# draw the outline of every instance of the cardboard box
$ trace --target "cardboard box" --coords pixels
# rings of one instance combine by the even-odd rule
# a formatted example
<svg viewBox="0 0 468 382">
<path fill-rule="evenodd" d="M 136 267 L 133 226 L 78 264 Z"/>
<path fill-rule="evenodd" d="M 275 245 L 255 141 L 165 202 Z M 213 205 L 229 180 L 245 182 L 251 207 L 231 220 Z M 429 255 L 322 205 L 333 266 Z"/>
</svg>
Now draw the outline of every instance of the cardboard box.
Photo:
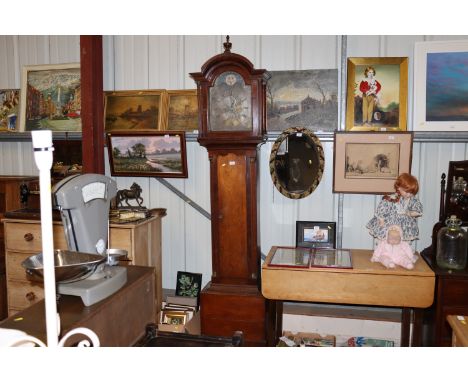
<svg viewBox="0 0 468 382">
<path fill-rule="evenodd" d="M 200 322 L 200 312 L 195 312 L 191 320 L 184 325 L 180 325 L 162 324 L 163 323 L 158 324 L 158 329 L 164 331 L 182 333 L 186 333 L 196 335 L 201 335 Z"/>
</svg>

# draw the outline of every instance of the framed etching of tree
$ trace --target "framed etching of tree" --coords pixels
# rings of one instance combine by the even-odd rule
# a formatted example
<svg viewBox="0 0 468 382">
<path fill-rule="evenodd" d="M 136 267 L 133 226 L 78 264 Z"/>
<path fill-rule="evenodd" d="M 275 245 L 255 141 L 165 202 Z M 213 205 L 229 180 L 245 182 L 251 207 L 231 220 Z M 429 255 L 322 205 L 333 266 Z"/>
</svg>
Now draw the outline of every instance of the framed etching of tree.
<svg viewBox="0 0 468 382">
<path fill-rule="evenodd" d="M 139 132 L 131 133 L 123 132 L 107 133 L 107 145 L 110 164 L 110 168 L 112 176 L 126 176 L 187 178 L 186 148 L 185 145 L 185 132 L 179 131 L 163 132 Z"/>
</svg>

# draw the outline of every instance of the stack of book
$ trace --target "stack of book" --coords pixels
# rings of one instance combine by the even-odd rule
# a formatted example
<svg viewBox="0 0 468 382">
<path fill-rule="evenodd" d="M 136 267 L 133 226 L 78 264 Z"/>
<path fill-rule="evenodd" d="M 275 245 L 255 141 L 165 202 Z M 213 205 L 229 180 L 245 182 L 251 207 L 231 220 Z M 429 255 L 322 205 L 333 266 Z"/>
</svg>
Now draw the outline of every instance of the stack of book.
<svg viewBox="0 0 468 382">
<path fill-rule="evenodd" d="M 162 303 L 162 309 L 160 313 L 160 318 L 158 327 L 160 330 L 176 332 L 190 332 L 192 328 L 195 315 L 198 319 L 198 305 L 196 297 L 174 296 L 167 296 L 166 301 Z"/>
</svg>

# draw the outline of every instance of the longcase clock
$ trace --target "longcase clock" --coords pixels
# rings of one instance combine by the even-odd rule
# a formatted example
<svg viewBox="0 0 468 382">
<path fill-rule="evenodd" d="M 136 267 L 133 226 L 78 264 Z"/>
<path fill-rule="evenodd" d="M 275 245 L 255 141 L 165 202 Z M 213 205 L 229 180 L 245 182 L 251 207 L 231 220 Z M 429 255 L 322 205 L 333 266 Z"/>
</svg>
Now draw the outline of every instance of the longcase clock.
<svg viewBox="0 0 468 382">
<path fill-rule="evenodd" d="M 232 336 L 235 330 L 243 330 L 246 344 L 257 345 L 266 345 L 266 301 L 259 290 L 260 280 L 260 249 L 259 244 L 257 176 L 257 146 L 264 140 L 265 134 L 266 100 L 266 82 L 269 76 L 265 69 L 255 69 L 248 59 L 240 55 L 232 53 L 228 35 L 224 52 L 209 59 L 202 67 L 200 72 L 190 74 L 197 84 L 200 126 L 199 143 L 208 149 L 210 164 L 210 180 L 212 227 L 212 280 L 201 292 L 201 330 L 203 335 Z"/>
</svg>

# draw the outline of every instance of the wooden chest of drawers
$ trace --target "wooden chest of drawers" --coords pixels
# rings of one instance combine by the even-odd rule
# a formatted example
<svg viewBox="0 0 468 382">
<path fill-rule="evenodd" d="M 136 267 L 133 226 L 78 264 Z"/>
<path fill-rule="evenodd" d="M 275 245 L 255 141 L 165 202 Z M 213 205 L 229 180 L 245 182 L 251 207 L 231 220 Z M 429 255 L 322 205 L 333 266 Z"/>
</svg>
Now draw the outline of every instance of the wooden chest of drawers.
<svg viewBox="0 0 468 382">
<path fill-rule="evenodd" d="M 10 316 L 43 299 L 43 284 L 29 281 L 20 263 L 31 255 L 42 252 L 41 229 L 40 221 L 35 220 L 15 219 L 3 219 L 5 235 L 8 314 Z M 155 303 L 157 314 L 160 310 L 162 299 L 162 272 L 161 249 L 161 219 L 165 213 L 163 213 L 140 222 L 127 224 L 110 224 L 110 247 L 128 250 L 129 264 L 136 265 L 151 266 L 155 268 L 155 293 L 156 299 Z M 54 222 L 54 249 L 68 249 L 61 222 Z"/>
</svg>

